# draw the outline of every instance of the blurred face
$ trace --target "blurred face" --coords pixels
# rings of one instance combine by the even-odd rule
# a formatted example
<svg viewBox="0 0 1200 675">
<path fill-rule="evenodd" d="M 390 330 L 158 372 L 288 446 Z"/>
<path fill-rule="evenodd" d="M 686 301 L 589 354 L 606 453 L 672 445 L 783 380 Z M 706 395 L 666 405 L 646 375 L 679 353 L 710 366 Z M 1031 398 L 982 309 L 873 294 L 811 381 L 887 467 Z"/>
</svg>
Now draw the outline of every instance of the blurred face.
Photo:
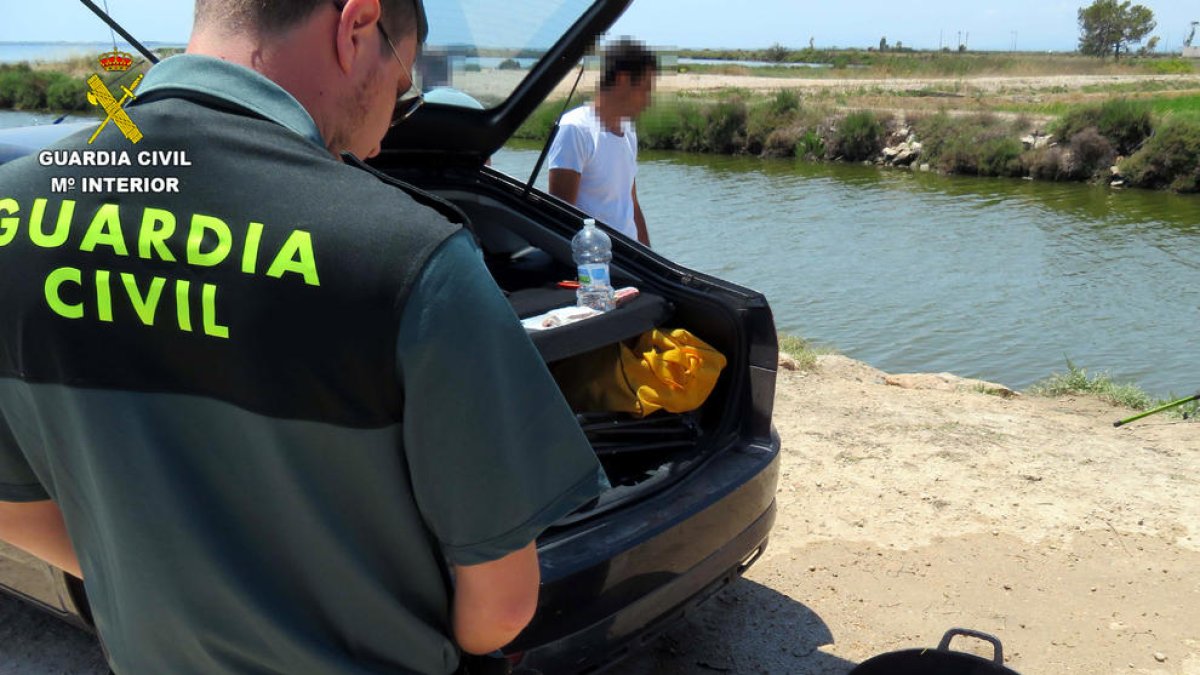
<svg viewBox="0 0 1200 675">
<path fill-rule="evenodd" d="M 655 81 L 655 74 L 652 69 L 643 74 L 640 80 L 636 81 L 630 75 L 623 73 L 618 75 L 612 89 L 616 99 L 620 102 L 623 118 L 635 119 L 648 108 L 652 100 Z"/>
</svg>

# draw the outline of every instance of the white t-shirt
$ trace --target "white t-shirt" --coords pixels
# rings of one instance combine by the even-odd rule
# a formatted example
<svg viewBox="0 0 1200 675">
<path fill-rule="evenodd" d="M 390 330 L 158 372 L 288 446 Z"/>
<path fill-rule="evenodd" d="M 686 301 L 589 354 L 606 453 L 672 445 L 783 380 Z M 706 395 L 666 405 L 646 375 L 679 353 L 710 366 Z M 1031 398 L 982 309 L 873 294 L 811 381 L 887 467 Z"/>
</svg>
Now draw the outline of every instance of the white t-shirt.
<svg viewBox="0 0 1200 675">
<path fill-rule="evenodd" d="M 580 187 L 576 205 L 584 212 L 635 240 L 638 236 L 631 193 L 637 172 L 637 143 L 636 130 L 632 121 L 626 120 L 622 122 L 623 135 L 616 135 L 604 129 L 592 106 L 586 105 L 566 113 L 561 120 L 560 128 L 548 155 L 550 169 L 567 169 L 581 174 Z"/>
</svg>

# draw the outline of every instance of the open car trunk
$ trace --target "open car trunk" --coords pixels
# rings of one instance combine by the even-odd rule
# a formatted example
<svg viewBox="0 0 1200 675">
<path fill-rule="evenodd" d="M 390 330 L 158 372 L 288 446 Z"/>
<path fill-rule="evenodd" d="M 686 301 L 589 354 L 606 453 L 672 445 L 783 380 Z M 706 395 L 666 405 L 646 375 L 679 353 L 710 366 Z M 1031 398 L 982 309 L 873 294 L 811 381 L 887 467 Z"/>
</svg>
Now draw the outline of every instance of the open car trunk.
<svg viewBox="0 0 1200 675">
<path fill-rule="evenodd" d="M 559 523 L 561 527 L 609 510 L 671 484 L 739 436 L 768 438 L 776 343 L 772 318 L 764 297 L 754 292 L 680 267 L 622 235 L 606 229 L 613 241 L 612 279 L 615 287 L 636 286 L 640 295 L 610 312 L 572 324 L 529 334 L 557 379 L 562 365 L 625 341 L 629 344 L 653 328 L 686 329 L 727 357 L 727 362 L 712 393 L 697 410 L 678 414 L 661 410 L 639 419 L 627 413 L 576 409 L 577 417 L 613 487 L 594 503 Z M 582 224 L 583 213 L 562 202 L 525 186 L 514 178 L 486 167 L 411 171 L 384 164 L 376 167 L 399 179 L 409 181 L 455 205 L 468 217 L 489 269 L 521 319 L 575 303 L 575 292 L 558 284 L 576 276 L 569 243 Z M 754 364 L 769 370 L 769 391 L 756 391 L 750 375 Z"/>
</svg>

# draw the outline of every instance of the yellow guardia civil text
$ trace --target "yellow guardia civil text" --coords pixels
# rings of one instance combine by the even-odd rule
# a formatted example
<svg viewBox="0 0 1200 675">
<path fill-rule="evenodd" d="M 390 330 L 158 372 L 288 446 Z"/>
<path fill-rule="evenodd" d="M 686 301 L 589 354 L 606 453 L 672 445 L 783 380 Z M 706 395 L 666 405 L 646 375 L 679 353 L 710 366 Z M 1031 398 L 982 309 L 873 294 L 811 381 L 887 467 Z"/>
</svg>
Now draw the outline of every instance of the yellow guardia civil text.
<svg viewBox="0 0 1200 675">
<path fill-rule="evenodd" d="M 34 247 L 48 250 L 70 245 L 85 253 L 104 251 L 120 256 L 205 268 L 235 263 L 244 274 L 320 286 L 311 232 L 293 228 L 277 251 L 262 251 L 264 223 L 249 222 L 241 239 L 236 241 L 232 227 L 218 217 L 197 213 L 181 215 L 147 205 L 134 215 L 109 202 L 100 205 L 90 214 L 77 213 L 75 200 L 38 197 L 25 205 L 12 198 L 0 198 L 0 253 L 20 236 L 27 237 Z M 63 319 L 114 322 L 114 306 L 125 303 L 144 327 L 161 326 L 221 339 L 231 339 L 230 327 L 223 324 L 219 305 L 220 289 L 213 283 L 194 284 L 185 278 L 65 266 L 50 271 L 43 283 L 47 308 Z M 182 249 L 169 246 L 173 236 L 187 232 Z"/>
</svg>

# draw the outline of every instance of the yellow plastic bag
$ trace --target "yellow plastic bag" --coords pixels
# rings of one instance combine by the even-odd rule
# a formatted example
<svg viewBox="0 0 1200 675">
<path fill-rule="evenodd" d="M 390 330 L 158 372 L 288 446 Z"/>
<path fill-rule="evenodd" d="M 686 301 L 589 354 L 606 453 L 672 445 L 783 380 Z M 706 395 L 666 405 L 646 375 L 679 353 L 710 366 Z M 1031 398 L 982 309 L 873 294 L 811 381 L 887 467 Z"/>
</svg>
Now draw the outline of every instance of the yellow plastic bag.
<svg viewBox="0 0 1200 675">
<path fill-rule="evenodd" d="M 627 412 L 641 418 L 662 408 L 675 414 L 699 408 L 711 393 L 727 360 L 722 354 L 683 328 L 663 331 L 657 330 L 642 334 L 632 350 L 622 343 L 556 364 L 553 371 L 569 403 L 578 411 L 598 411 Z"/>
</svg>

